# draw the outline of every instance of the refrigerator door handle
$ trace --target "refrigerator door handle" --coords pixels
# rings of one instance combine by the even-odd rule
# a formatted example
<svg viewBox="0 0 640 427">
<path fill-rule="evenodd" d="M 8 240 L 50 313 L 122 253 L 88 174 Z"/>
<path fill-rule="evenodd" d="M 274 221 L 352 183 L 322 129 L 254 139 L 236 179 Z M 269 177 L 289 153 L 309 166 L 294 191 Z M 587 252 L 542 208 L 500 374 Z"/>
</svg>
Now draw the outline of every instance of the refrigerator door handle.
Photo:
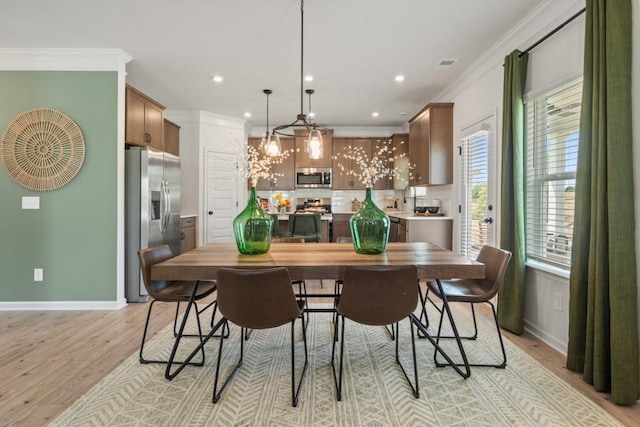
<svg viewBox="0 0 640 427">
<path fill-rule="evenodd" d="M 166 179 L 165 182 L 166 201 L 165 206 L 166 210 L 165 217 L 165 222 L 164 231 L 166 232 L 168 229 L 170 221 L 171 204 L 171 200 L 170 187 L 169 183 Z"/>
<path fill-rule="evenodd" d="M 163 178 L 160 182 L 161 189 L 160 214 L 161 216 L 160 221 L 160 225 L 161 233 L 164 234 L 166 230 L 167 203 L 166 192 L 166 183 Z"/>
</svg>

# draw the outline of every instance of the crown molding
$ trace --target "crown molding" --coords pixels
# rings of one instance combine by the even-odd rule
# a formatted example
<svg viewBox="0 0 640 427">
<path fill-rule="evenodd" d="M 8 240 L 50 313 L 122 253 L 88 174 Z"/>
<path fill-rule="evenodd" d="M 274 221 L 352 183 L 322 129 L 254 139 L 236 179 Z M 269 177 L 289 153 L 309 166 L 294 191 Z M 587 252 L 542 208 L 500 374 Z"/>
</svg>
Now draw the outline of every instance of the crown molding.
<svg viewBox="0 0 640 427">
<path fill-rule="evenodd" d="M 195 123 L 207 124 L 232 128 L 237 129 L 244 130 L 246 125 L 246 120 L 204 111 L 189 111 L 167 110 L 164 115 L 171 120 L 179 124 L 188 122 Z"/>
<path fill-rule="evenodd" d="M 121 49 L 77 49 L 55 48 L 0 48 L 0 70 L 43 71 L 113 71 L 124 72 L 126 64 L 133 58 Z"/>
</svg>

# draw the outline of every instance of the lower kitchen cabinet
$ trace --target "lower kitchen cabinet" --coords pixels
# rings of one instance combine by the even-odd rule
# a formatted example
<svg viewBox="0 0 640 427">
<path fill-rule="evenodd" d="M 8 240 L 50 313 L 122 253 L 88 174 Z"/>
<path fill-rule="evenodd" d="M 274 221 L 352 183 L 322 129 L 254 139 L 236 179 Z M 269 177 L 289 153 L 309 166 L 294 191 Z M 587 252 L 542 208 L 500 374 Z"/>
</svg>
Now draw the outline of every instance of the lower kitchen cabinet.
<svg viewBox="0 0 640 427">
<path fill-rule="evenodd" d="M 196 248 L 196 219 L 195 215 L 194 217 L 185 217 L 181 218 L 181 253 L 184 253 Z"/>
<path fill-rule="evenodd" d="M 351 213 L 332 213 L 332 241 L 336 242 L 338 237 L 351 237 L 351 233 L 349 224 L 349 220 L 353 214 Z"/>
</svg>

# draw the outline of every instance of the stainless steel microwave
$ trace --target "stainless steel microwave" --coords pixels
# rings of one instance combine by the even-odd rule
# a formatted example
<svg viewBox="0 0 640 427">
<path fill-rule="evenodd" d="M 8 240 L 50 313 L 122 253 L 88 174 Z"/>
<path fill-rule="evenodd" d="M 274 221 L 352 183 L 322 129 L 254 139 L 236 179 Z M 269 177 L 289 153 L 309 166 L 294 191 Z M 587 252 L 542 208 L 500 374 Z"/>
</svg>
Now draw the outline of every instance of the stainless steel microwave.
<svg viewBox="0 0 640 427">
<path fill-rule="evenodd" d="M 296 168 L 295 175 L 297 188 L 331 188 L 331 168 Z"/>
</svg>

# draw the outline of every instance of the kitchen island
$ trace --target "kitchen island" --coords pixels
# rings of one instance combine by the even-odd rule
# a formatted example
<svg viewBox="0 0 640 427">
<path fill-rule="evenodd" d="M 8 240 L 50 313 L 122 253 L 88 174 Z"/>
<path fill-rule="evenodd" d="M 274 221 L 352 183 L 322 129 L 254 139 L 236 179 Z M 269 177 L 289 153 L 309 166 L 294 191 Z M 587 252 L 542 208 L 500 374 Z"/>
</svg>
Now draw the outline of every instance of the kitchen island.
<svg viewBox="0 0 640 427">
<path fill-rule="evenodd" d="M 453 217 L 442 215 L 421 215 L 410 212 L 386 212 L 392 222 L 391 227 L 389 241 L 412 242 L 429 242 L 450 250 L 452 249 L 452 237 Z M 394 231 L 396 234 L 396 240 L 392 240 Z"/>
<path fill-rule="evenodd" d="M 410 212 L 386 212 L 391 221 L 389 236 L 389 242 L 429 242 L 450 250 L 452 249 L 452 235 L 453 217 L 440 215 L 420 215 Z M 350 237 L 349 220 L 353 212 L 337 212 L 333 214 L 333 241 L 342 236 Z"/>
</svg>

